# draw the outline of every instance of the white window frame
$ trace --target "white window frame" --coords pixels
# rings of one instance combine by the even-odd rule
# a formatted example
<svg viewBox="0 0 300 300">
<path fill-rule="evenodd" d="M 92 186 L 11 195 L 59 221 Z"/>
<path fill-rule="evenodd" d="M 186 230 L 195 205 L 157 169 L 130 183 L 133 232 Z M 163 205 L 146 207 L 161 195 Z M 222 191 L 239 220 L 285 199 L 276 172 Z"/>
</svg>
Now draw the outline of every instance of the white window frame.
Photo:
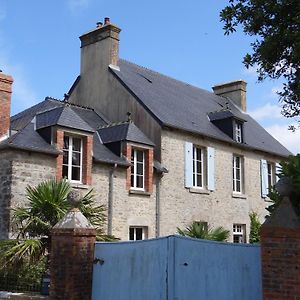
<svg viewBox="0 0 300 300">
<path fill-rule="evenodd" d="M 268 192 L 270 192 L 270 188 L 276 183 L 276 167 L 275 163 L 268 161 L 267 162 L 267 188 Z"/>
<path fill-rule="evenodd" d="M 145 150 L 137 148 L 132 148 L 133 158 L 134 159 L 130 162 L 133 164 L 133 173 L 131 172 L 130 181 L 131 179 L 131 189 L 140 190 L 145 190 Z M 137 172 L 137 164 L 138 166 L 137 157 L 137 152 L 142 152 L 143 156 L 143 163 L 142 161 L 143 167 L 143 173 L 141 177 L 142 177 L 142 187 L 137 187 L 137 177 L 141 175 L 138 175 Z M 133 174 L 133 182 L 132 182 L 131 178 Z"/>
<path fill-rule="evenodd" d="M 137 229 L 141 229 L 142 231 L 142 237 L 141 241 L 142 240 L 148 239 L 148 227 L 146 226 L 130 226 L 129 229 L 129 240 L 134 241 L 136 241 Z M 130 239 L 130 231 L 133 230 L 134 232 L 133 237 L 134 235 L 133 239 Z"/>
<path fill-rule="evenodd" d="M 203 189 L 205 185 L 204 162 L 204 151 L 205 151 L 203 147 L 200 147 L 196 145 L 193 145 L 193 157 L 192 155 L 193 163 L 193 171 L 192 169 L 193 175 L 193 187 Z M 201 175 L 201 182 L 198 182 L 197 174 Z M 200 170 L 198 169 L 197 162 L 201 162 L 201 166 Z M 200 150 L 200 159 L 197 154 L 197 150 Z"/>
<path fill-rule="evenodd" d="M 69 144 L 68 149 L 65 149 L 63 145 L 63 151 L 67 151 L 68 153 L 68 163 L 66 164 L 63 163 L 62 166 L 62 172 L 64 166 L 67 166 L 68 170 L 68 172 L 67 179 L 71 182 L 78 183 L 82 183 L 82 177 L 83 159 L 83 140 L 81 137 L 64 134 L 64 139 L 66 136 L 69 140 Z M 72 180 L 72 163 L 73 145 L 73 138 L 80 139 L 81 142 L 80 147 L 80 163 L 79 167 L 80 171 L 80 179 L 78 180 Z M 76 151 L 77 153 L 79 152 L 77 151 Z"/>
<path fill-rule="evenodd" d="M 242 156 L 236 155 L 234 153 L 233 158 L 233 167 L 232 165 L 233 171 L 233 192 L 236 193 L 242 194 L 243 192 L 243 183 L 244 185 L 243 178 L 243 174 L 244 170 L 243 165 L 244 164 Z M 239 169 L 237 166 L 237 161 L 239 158 Z M 238 190 L 238 182 L 240 182 L 240 190 Z M 238 180 L 238 176 L 239 174 L 239 178 Z"/>
<path fill-rule="evenodd" d="M 241 143 L 242 143 L 242 123 L 238 122 L 235 122 L 235 138 L 236 142 Z"/>
<path fill-rule="evenodd" d="M 246 225 L 244 224 L 233 224 L 233 242 L 236 243 L 246 243 Z M 238 236 L 239 238 L 239 242 L 235 242 L 235 237 Z"/>
</svg>

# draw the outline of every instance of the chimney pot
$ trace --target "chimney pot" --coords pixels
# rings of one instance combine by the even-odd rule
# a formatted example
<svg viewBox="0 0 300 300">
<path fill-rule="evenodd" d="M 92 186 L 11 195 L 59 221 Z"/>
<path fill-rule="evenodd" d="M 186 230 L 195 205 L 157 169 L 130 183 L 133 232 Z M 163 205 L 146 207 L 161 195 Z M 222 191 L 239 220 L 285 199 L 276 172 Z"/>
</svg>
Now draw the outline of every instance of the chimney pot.
<svg viewBox="0 0 300 300">
<path fill-rule="evenodd" d="M 106 25 L 110 24 L 110 18 L 109 17 L 105 17 L 104 21 L 104 25 Z"/>
<path fill-rule="evenodd" d="M 96 25 L 97 29 L 98 28 L 102 27 L 103 23 L 101 22 L 97 22 Z"/>
</svg>

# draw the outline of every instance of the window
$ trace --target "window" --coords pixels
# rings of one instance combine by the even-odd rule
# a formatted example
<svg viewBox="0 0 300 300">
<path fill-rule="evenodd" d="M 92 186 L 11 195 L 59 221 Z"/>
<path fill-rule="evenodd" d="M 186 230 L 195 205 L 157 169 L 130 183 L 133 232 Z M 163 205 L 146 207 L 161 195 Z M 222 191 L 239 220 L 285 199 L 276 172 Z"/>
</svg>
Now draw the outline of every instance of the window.
<svg viewBox="0 0 300 300">
<path fill-rule="evenodd" d="M 204 158 L 203 160 L 204 154 L 204 149 L 196 146 L 193 146 L 193 187 L 203 188 L 204 186 Z"/>
<path fill-rule="evenodd" d="M 64 135 L 63 157 L 63 161 L 62 176 L 67 178 L 72 181 L 79 182 L 83 181 L 82 180 L 82 154 L 83 142 L 81 138 L 79 138 L 71 136 Z"/>
<path fill-rule="evenodd" d="M 235 128 L 235 138 L 236 142 L 241 143 L 242 143 L 242 123 L 234 121 L 236 122 L 234 122 Z"/>
<path fill-rule="evenodd" d="M 233 192 L 242 193 L 243 177 L 243 160 L 241 156 L 239 156 L 233 155 Z"/>
<path fill-rule="evenodd" d="M 134 240 L 132 241 L 138 240 L 142 240 L 147 239 L 148 228 L 146 227 L 130 227 L 129 230 L 129 240 Z"/>
<path fill-rule="evenodd" d="M 206 189 L 212 192 L 215 188 L 214 162 L 215 152 L 214 148 L 210 147 L 205 148 L 186 141 L 185 146 L 185 187 L 190 189 L 197 188 Z"/>
<path fill-rule="evenodd" d="M 275 184 L 276 180 L 275 171 L 275 164 L 270 162 L 267 162 L 267 174 L 268 182 L 267 180 L 268 186 L 267 184 L 268 192 L 269 192 L 271 187 Z"/>
<path fill-rule="evenodd" d="M 144 190 L 145 176 L 145 155 L 144 151 L 137 149 L 132 149 L 131 156 L 131 164 L 132 162 L 131 171 L 131 187 L 135 189 L 137 189 Z"/>
<path fill-rule="evenodd" d="M 246 229 L 245 231 L 246 225 L 242 224 L 233 224 L 233 243 L 245 243 L 246 241 Z"/>
</svg>

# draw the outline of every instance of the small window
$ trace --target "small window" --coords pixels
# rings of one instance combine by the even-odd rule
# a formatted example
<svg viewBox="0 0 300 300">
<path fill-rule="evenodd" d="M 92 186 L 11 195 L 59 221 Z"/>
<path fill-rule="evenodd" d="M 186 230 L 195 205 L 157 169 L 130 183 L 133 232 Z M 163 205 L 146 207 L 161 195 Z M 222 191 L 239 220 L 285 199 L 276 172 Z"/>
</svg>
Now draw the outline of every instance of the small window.
<svg viewBox="0 0 300 300">
<path fill-rule="evenodd" d="M 193 149 L 193 187 L 203 188 L 204 186 L 204 149 L 196 146 L 194 144 Z"/>
<path fill-rule="evenodd" d="M 242 123 L 234 121 L 236 122 L 234 122 L 235 134 L 235 141 L 239 143 L 242 143 Z"/>
<path fill-rule="evenodd" d="M 233 192 L 240 193 L 242 193 L 243 189 L 243 159 L 241 156 L 233 155 Z"/>
<path fill-rule="evenodd" d="M 144 190 L 145 178 L 145 154 L 143 150 L 136 149 L 132 149 L 131 160 L 132 165 L 131 168 L 131 187 L 135 189 L 139 189 Z"/>
<path fill-rule="evenodd" d="M 269 192 L 272 186 L 276 183 L 275 164 L 271 162 L 267 162 L 267 168 L 268 184 L 268 192 Z"/>
<path fill-rule="evenodd" d="M 82 154 L 83 142 L 81 138 L 70 136 L 65 135 L 64 137 L 63 156 L 63 163 L 62 176 L 69 179 L 70 180 L 76 182 L 81 182 L 82 180 Z"/>
<path fill-rule="evenodd" d="M 244 224 L 233 224 L 233 243 L 245 243 L 246 241 L 246 225 Z"/>
<path fill-rule="evenodd" d="M 139 240 L 143 240 L 148 238 L 148 228 L 146 227 L 130 227 L 129 230 L 129 240 L 133 240 L 134 241 Z"/>
</svg>

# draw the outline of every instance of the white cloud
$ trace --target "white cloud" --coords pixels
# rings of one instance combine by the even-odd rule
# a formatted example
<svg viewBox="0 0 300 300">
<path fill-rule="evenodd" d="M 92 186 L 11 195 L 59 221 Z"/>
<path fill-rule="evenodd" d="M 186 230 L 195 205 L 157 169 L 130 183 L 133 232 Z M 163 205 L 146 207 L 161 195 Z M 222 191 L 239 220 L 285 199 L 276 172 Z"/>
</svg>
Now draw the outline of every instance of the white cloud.
<svg viewBox="0 0 300 300">
<path fill-rule="evenodd" d="M 91 1 L 92 0 L 68 0 L 68 6 L 69 10 L 73 13 L 77 12 L 77 11 L 88 7 Z"/>
<path fill-rule="evenodd" d="M 295 132 L 288 130 L 288 126 L 286 125 L 280 125 L 277 124 L 264 128 L 273 136 L 282 144 L 288 149 L 295 154 L 300 153 L 300 130 L 296 130 Z"/>
<path fill-rule="evenodd" d="M 267 104 L 254 110 L 249 112 L 249 113 L 254 119 L 259 120 L 271 119 L 278 118 L 282 118 L 281 111 L 281 107 L 278 105 L 267 103 Z"/>
</svg>

